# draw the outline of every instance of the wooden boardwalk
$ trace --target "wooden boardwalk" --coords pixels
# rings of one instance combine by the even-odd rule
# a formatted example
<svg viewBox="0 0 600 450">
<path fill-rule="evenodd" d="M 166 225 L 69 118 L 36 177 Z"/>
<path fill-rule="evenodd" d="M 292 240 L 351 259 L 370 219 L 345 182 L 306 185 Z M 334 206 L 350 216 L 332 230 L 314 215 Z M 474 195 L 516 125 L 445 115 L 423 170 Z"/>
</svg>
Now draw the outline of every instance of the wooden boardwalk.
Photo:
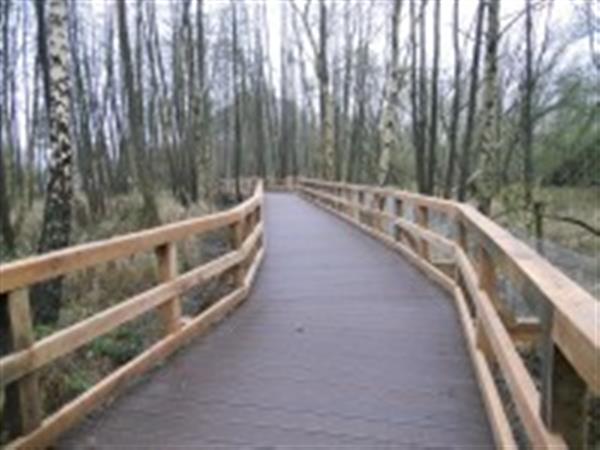
<svg viewBox="0 0 600 450">
<path fill-rule="evenodd" d="M 169 360 L 165 365 L 127 391 L 110 406 L 85 421 L 59 441 L 59 448 L 175 448 L 302 446 L 308 448 L 319 446 L 366 448 L 386 446 L 396 448 L 493 448 L 491 435 L 452 299 L 395 253 L 348 224 L 291 194 L 268 194 L 266 205 L 266 257 L 251 296 L 233 315 L 204 338 L 200 338 Z"/>
</svg>

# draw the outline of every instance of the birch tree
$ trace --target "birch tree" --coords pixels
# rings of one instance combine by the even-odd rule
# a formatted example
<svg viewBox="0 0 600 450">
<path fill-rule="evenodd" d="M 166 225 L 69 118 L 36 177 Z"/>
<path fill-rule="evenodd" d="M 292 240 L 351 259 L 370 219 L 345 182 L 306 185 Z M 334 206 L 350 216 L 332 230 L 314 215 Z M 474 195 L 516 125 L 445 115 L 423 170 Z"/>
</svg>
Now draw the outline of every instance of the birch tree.
<svg viewBox="0 0 600 450">
<path fill-rule="evenodd" d="M 500 149 L 499 116 L 498 104 L 499 100 L 498 81 L 498 45 L 500 37 L 499 30 L 499 16 L 500 0 L 488 0 L 488 8 L 483 86 L 483 109 L 482 113 L 483 119 L 480 152 L 480 165 L 476 183 L 478 207 L 483 214 L 489 214 L 492 200 L 498 189 L 498 178 L 497 169 Z"/>
<path fill-rule="evenodd" d="M 394 0 L 391 22 L 390 38 L 391 48 L 391 56 L 389 66 L 389 74 L 386 86 L 385 102 L 382 116 L 381 131 L 382 149 L 380 154 L 379 163 L 378 183 L 383 186 L 387 181 L 389 175 L 391 154 L 396 145 L 396 140 L 397 126 L 395 118 L 400 88 L 399 47 L 399 30 L 402 0 Z"/>
<path fill-rule="evenodd" d="M 51 151 L 48 163 L 48 176 L 42 230 L 38 248 L 39 254 L 67 246 L 70 242 L 73 187 L 72 183 L 73 169 L 73 156 L 70 132 L 70 111 L 71 107 L 69 91 L 70 55 L 68 44 L 68 35 L 67 0 L 50 0 L 48 6 L 48 60 L 49 66 L 48 101 L 50 145 Z M 55 323 L 59 316 L 63 280 L 59 278 L 37 286 L 32 294 L 37 321 L 44 323 Z"/>
<path fill-rule="evenodd" d="M 469 94 L 464 139 L 462 145 L 462 152 L 460 160 L 460 165 L 459 182 L 457 195 L 458 201 L 465 201 L 467 193 L 467 184 L 470 176 L 471 158 L 471 150 L 475 125 L 475 116 L 477 109 L 477 96 L 479 85 L 479 71 L 481 47 L 483 24 L 485 12 L 485 0 L 479 0 L 476 16 L 476 26 L 473 47 L 473 55 L 470 70 L 470 77 Z"/>
</svg>

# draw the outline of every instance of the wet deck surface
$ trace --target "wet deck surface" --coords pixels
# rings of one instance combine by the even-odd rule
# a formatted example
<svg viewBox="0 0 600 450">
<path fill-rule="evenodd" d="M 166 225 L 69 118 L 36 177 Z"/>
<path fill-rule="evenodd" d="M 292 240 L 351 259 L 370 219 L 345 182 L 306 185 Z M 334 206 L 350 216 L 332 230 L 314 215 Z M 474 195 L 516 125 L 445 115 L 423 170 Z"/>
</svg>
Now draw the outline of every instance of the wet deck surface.
<svg viewBox="0 0 600 450">
<path fill-rule="evenodd" d="M 290 194 L 268 194 L 266 208 L 267 254 L 252 294 L 246 303 L 208 336 L 199 339 L 170 359 L 166 365 L 126 392 L 104 411 L 97 413 L 63 439 L 59 448 L 232 448 L 294 446 L 309 448 L 320 446 L 367 448 L 379 447 L 398 448 L 493 448 L 491 435 L 451 299 L 402 258 L 344 222 Z"/>
</svg>

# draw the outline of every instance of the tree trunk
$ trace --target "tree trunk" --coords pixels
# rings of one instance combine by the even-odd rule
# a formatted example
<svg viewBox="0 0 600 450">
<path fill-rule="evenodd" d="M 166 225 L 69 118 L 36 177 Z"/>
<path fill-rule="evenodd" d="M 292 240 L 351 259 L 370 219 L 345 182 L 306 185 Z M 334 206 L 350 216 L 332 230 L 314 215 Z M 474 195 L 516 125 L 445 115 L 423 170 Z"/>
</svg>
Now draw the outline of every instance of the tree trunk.
<svg viewBox="0 0 600 450">
<path fill-rule="evenodd" d="M 467 185 L 470 173 L 470 163 L 472 142 L 475 124 L 475 115 L 477 108 L 477 94 L 479 82 L 479 66 L 481 47 L 483 24 L 485 9 L 485 0 L 479 0 L 476 23 L 475 40 L 473 48 L 473 56 L 470 73 L 470 86 L 467 116 L 460 166 L 458 193 L 458 201 L 466 201 Z"/>
<path fill-rule="evenodd" d="M 237 7 L 235 1 L 232 1 L 232 53 L 233 57 L 232 66 L 232 79 L 234 98 L 234 166 L 235 192 L 238 201 L 242 201 L 242 195 L 240 181 L 242 144 L 241 115 L 241 104 L 239 92 L 239 84 L 238 61 L 239 55 L 237 29 Z"/>
<path fill-rule="evenodd" d="M 415 2 L 411 1 L 409 4 L 410 8 L 410 31 L 411 53 L 410 78 L 411 78 L 411 91 L 410 95 L 411 101 L 411 119 L 413 144 L 415 155 L 417 190 L 423 193 L 425 186 L 425 160 L 422 130 L 420 123 L 420 105 L 419 101 L 420 93 L 417 75 L 418 62 L 417 51 L 417 20 L 415 8 Z"/>
<path fill-rule="evenodd" d="M 334 134 L 333 100 L 330 93 L 328 64 L 327 57 L 327 8 L 325 4 L 325 0 L 320 0 L 319 28 L 319 46 L 317 67 L 320 91 L 321 136 L 321 143 L 323 163 L 322 170 L 323 177 L 329 180 L 334 178 L 335 163 Z"/>
<path fill-rule="evenodd" d="M 523 91 L 522 124 L 524 171 L 523 176 L 525 199 L 526 207 L 530 206 L 532 201 L 533 173 L 532 146 L 532 133 L 531 100 L 533 88 L 532 59 L 532 11 L 531 0 L 526 0 L 526 38 L 525 77 Z"/>
<path fill-rule="evenodd" d="M 395 145 L 395 133 L 397 132 L 395 124 L 395 117 L 398 100 L 400 85 L 400 79 L 398 59 L 399 47 L 399 28 L 402 0 L 395 0 L 391 20 L 391 32 L 390 36 L 391 46 L 391 59 L 389 67 L 389 77 L 386 84 L 386 95 L 384 107 L 382 114 L 381 132 L 382 148 L 379 160 L 378 184 L 382 185 L 386 184 L 389 176 L 390 164 L 392 149 Z"/>
<path fill-rule="evenodd" d="M 498 190 L 498 164 L 500 148 L 498 97 L 498 46 L 500 37 L 499 32 L 499 14 L 500 0 L 488 0 L 488 8 L 484 78 L 483 107 L 483 121 L 479 175 L 477 181 L 478 209 L 485 214 L 490 213 L 492 199 Z"/>
<path fill-rule="evenodd" d="M 431 85 L 431 104 L 430 125 L 429 136 L 428 159 L 427 194 L 433 195 L 435 188 L 435 179 L 437 162 L 436 153 L 437 138 L 438 116 L 438 89 L 439 67 L 440 33 L 440 1 L 434 1 L 434 30 L 433 67 Z"/>
<path fill-rule="evenodd" d="M 137 169 L 137 187 L 142 194 L 144 206 L 144 223 L 149 226 L 155 225 L 160 222 L 158 210 L 155 200 L 151 179 L 150 160 L 145 147 L 143 109 L 141 86 L 136 85 L 128 33 L 127 12 L 125 0 L 117 0 L 119 46 L 122 64 L 123 77 L 128 116 L 128 129 L 130 136 L 129 144 L 133 149 L 130 160 L 130 170 Z"/>
<path fill-rule="evenodd" d="M 0 255 L 0 259 L 14 254 L 15 244 L 14 230 L 11 222 L 10 215 L 11 207 L 6 185 L 7 175 L 4 165 L 5 158 L 4 151 L 6 139 L 3 132 L 5 116 L 4 98 L 7 94 L 6 89 L 2 89 L 3 98 L 0 104 L 0 229 L 2 232 L 2 241 L 6 247 L 6 254 Z M 6 78 L 8 70 L 8 46 L 9 4 L 8 2 L 0 6 L 0 29 L 2 33 L 2 41 L 0 44 L 0 59 L 2 66 L 0 69 Z"/>
<path fill-rule="evenodd" d="M 48 11 L 48 61 L 51 66 L 44 68 L 49 74 L 49 125 L 51 153 L 48 165 L 48 179 L 41 236 L 38 247 L 38 252 L 43 253 L 64 247 L 69 244 L 71 231 L 73 157 L 69 127 L 70 118 L 69 67 L 67 0 L 50 0 Z M 59 317 L 62 289 L 62 278 L 58 278 L 34 287 L 32 294 L 35 316 L 40 323 L 55 323 Z"/>
<path fill-rule="evenodd" d="M 459 8 L 460 0 L 455 0 L 453 14 L 453 36 L 454 58 L 454 93 L 451 116 L 451 121 L 449 135 L 449 150 L 444 190 L 444 197 L 450 199 L 454 182 L 454 175 L 456 163 L 457 137 L 460 118 L 461 84 L 461 58 L 459 42 L 459 19 L 460 21 Z"/>
</svg>

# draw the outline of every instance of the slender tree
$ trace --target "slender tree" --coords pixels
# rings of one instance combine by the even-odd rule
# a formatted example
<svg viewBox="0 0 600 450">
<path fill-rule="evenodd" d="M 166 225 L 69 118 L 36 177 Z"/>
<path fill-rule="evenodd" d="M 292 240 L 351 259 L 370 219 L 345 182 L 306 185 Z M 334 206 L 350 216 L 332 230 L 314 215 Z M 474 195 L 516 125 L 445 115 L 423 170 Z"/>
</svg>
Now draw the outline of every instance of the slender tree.
<svg viewBox="0 0 600 450">
<path fill-rule="evenodd" d="M 323 161 L 323 175 L 325 179 L 333 179 L 335 171 L 334 124 L 333 100 L 331 96 L 329 82 L 329 73 L 327 53 L 328 41 L 328 29 L 327 8 L 325 0 L 320 0 L 319 7 L 319 40 L 317 69 L 319 82 L 320 96 L 321 132 L 321 141 Z"/>
<path fill-rule="evenodd" d="M 160 221 L 151 179 L 150 158 L 145 147 L 142 87 L 137 85 L 128 33 L 126 0 L 117 0 L 119 47 L 123 74 L 125 102 L 127 106 L 127 123 L 130 136 L 129 148 L 130 148 L 129 170 L 134 171 L 134 178 L 142 195 L 144 204 L 144 220 L 146 224 L 151 225 L 159 223 Z"/>
<path fill-rule="evenodd" d="M 459 37 L 460 17 L 459 10 L 460 0 L 455 0 L 453 11 L 453 30 L 452 35 L 454 54 L 453 100 L 452 105 L 449 134 L 448 138 L 449 142 L 449 148 L 444 189 L 444 198 L 451 198 L 452 189 L 454 184 L 454 178 L 456 163 L 458 129 L 460 121 L 460 114 L 461 110 L 460 106 L 462 90 L 461 88 L 462 84 L 461 75 L 462 68 L 461 59 Z"/>
<path fill-rule="evenodd" d="M 7 173 L 5 167 L 5 156 L 4 152 L 5 144 L 8 140 L 3 132 L 5 125 L 4 111 L 5 97 L 7 93 L 6 85 L 0 87 L 2 91 L 2 101 L 0 101 L 0 229 L 2 232 L 2 240 L 6 249 L 6 255 L 2 254 L 0 257 L 4 257 L 12 255 L 15 249 L 15 235 L 10 216 L 11 206 L 7 189 Z M 0 31 L 2 34 L 0 45 L 0 69 L 6 82 L 8 73 L 8 64 L 9 16 L 10 3 L 7 2 L 0 6 Z"/>
<path fill-rule="evenodd" d="M 395 144 L 395 133 L 397 133 L 397 125 L 394 119 L 396 113 L 395 109 L 397 106 L 400 87 L 399 48 L 399 29 L 402 0 L 395 0 L 391 17 L 390 41 L 391 43 L 391 59 L 389 65 L 389 76 L 386 86 L 385 102 L 382 117 L 381 129 L 382 149 L 380 154 L 379 163 L 378 183 L 382 185 L 386 183 L 389 175 L 391 154 Z"/>
<path fill-rule="evenodd" d="M 70 113 L 71 105 L 69 92 L 70 54 L 68 44 L 68 9 L 67 0 L 50 0 L 48 6 L 48 72 L 49 128 L 51 153 L 48 163 L 48 179 L 41 236 L 37 252 L 42 253 L 62 248 L 69 244 L 71 232 L 73 159 L 70 131 Z M 37 286 L 32 293 L 36 319 L 42 323 L 53 323 L 58 320 L 62 293 L 62 279 L 59 278 Z M 38 18 L 38 23 L 44 18 Z"/>
<path fill-rule="evenodd" d="M 477 94 L 479 86 L 479 71 L 483 24 L 485 9 L 485 0 L 479 0 L 476 16 L 476 23 L 475 36 L 473 46 L 473 54 L 470 71 L 470 77 L 469 96 L 465 131 L 460 162 L 460 167 L 458 193 L 457 197 L 459 201 L 465 201 L 467 193 L 467 184 L 469 180 L 470 173 L 471 151 L 475 125 L 475 117 L 477 109 Z"/>
<path fill-rule="evenodd" d="M 436 154 L 438 122 L 438 100 L 439 66 L 440 40 L 440 1 L 434 1 L 434 22 L 433 26 L 434 34 L 433 61 L 433 66 L 431 80 L 431 109 L 429 123 L 428 160 L 427 183 L 427 193 L 431 195 L 434 194 L 436 169 L 437 163 Z"/>
<path fill-rule="evenodd" d="M 235 0 L 232 0 L 232 21 L 231 25 L 232 41 L 232 89 L 234 97 L 234 173 L 236 197 L 241 201 L 242 195 L 240 183 L 241 168 L 242 148 L 241 98 L 240 99 L 239 60 L 240 56 L 238 44 L 238 29 L 237 6 Z"/>
<path fill-rule="evenodd" d="M 498 46 L 500 38 L 499 19 L 500 0 L 488 0 L 488 8 L 483 89 L 483 116 L 482 135 L 480 153 L 480 169 L 477 181 L 478 208 L 485 214 L 490 214 L 491 204 L 494 194 L 498 191 L 498 176 L 497 172 L 500 148 L 499 116 L 498 55 Z"/>
<path fill-rule="evenodd" d="M 532 145 L 532 119 L 531 102 L 532 92 L 534 88 L 533 84 L 532 61 L 532 11 L 531 0 L 525 0 L 525 40 L 526 44 L 525 59 L 525 74 L 523 84 L 523 99 L 521 125 L 523 144 L 523 171 L 524 169 L 523 177 L 525 198 L 525 202 L 527 207 L 531 204 L 532 200 L 533 170 Z"/>
</svg>

